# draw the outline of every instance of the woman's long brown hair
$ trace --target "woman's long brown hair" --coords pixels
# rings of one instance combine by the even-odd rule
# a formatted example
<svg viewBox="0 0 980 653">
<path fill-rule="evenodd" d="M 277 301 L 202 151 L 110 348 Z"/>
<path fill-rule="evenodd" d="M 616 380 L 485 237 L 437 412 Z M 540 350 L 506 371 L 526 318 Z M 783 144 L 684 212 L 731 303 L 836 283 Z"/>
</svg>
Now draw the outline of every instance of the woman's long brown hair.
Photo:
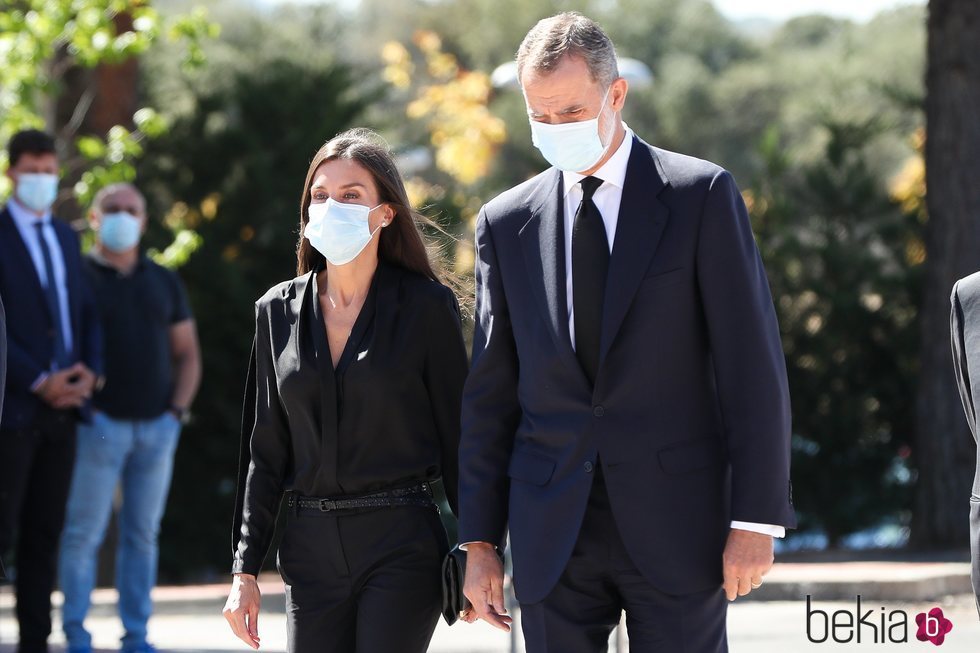
<svg viewBox="0 0 980 653">
<path fill-rule="evenodd" d="M 297 252 L 297 275 L 303 275 L 313 270 L 324 261 L 324 257 L 302 235 L 308 220 L 308 209 L 311 202 L 310 191 L 315 171 L 325 160 L 346 159 L 357 162 L 372 175 L 379 194 L 379 201 L 387 204 L 395 211 L 396 217 L 389 226 L 380 231 L 379 258 L 437 281 L 441 278 L 430 258 L 417 222 L 429 222 L 412 209 L 403 181 L 395 165 L 390 149 L 380 136 L 367 128 L 355 128 L 339 134 L 328 141 L 319 149 L 310 164 L 301 199 L 300 236 Z"/>
</svg>

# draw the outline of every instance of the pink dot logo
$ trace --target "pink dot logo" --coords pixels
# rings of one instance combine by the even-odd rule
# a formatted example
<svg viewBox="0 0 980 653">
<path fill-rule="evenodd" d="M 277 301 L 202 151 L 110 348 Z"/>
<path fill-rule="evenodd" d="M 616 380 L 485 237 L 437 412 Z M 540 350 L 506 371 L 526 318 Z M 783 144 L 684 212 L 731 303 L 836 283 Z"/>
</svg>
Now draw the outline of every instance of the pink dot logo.
<svg viewBox="0 0 980 653">
<path fill-rule="evenodd" d="M 927 613 L 920 613 L 914 618 L 918 627 L 916 637 L 919 641 L 926 642 L 930 642 L 937 646 L 942 645 L 945 639 L 946 634 L 952 630 L 953 626 L 952 622 L 944 616 L 942 609 L 936 606 Z"/>
</svg>

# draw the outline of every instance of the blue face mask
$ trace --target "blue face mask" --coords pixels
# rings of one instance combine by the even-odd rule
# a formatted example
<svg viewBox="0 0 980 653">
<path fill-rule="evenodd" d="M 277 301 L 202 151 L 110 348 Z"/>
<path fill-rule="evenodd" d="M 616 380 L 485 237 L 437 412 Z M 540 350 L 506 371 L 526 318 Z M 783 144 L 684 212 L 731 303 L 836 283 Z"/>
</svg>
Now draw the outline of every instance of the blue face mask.
<svg viewBox="0 0 980 653">
<path fill-rule="evenodd" d="M 371 208 L 357 204 L 339 203 L 328 197 L 325 203 L 310 204 L 308 211 L 309 221 L 304 230 L 304 237 L 332 264 L 338 266 L 349 263 L 360 254 L 381 227 L 372 232 L 369 226 L 369 213 L 381 205 Z"/>
<path fill-rule="evenodd" d="M 53 204 L 57 196 L 59 179 L 57 175 L 40 173 L 21 173 L 17 176 L 16 185 L 16 198 L 24 207 L 39 213 L 47 211 Z"/>
<path fill-rule="evenodd" d="M 99 232 L 99 239 L 102 245 L 114 252 L 119 253 L 127 251 L 138 245 L 141 236 L 142 220 L 126 212 L 117 212 L 102 216 Z"/>
<path fill-rule="evenodd" d="M 550 164 L 564 171 L 573 172 L 581 172 L 592 168 L 604 155 L 609 145 L 603 145 L 599 132 L 599 115 L 590 120 L 557 124 L 550 124 L 532 120 L 530 123 L 532 135 L 532 142 Z M 609 94 L 608 88 L 599 112 L 601 114 Z M 607 139 L 611 144 L 613 135 L 609 134 Z"/>
</svg>

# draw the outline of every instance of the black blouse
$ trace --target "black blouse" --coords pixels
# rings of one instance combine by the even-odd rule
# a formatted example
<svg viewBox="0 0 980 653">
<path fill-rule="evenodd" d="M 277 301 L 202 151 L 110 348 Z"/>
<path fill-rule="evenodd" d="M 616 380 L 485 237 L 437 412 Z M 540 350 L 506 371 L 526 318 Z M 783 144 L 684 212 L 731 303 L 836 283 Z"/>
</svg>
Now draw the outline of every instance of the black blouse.
<svg viewBox="0 0 980 653">
<path fill-rule="evenodd" d="M 258 573 L 271 542 L 278 510 L 284 491 L 315 497 L 362 494 L 442 477 L 451 509 L 456 512 L 461 395 L 468 366 L 456 298 L 447 287 L 401 268 L 381 261 L 335 371 L 317 293 L 316 271 L 273 287 L 256 304 L 256 331 L 247 383 L 242 428 L 243 441 L 233 539 L 233 573 Z"/>
</svg>

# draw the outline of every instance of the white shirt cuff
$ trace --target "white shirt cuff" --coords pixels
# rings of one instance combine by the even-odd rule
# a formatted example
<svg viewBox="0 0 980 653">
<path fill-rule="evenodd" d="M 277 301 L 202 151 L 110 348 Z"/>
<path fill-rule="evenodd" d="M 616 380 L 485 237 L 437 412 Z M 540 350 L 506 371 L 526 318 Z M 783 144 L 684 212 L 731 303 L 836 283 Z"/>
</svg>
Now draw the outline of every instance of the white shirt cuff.
<svg viewBox="0 0 980 653">
<path fill-rule="evenodd" d="M 759 533 L 769 535 L 778 538 L 785 538 L 785 527 L 777 525 L 738 521 L 732 521 L 731 528 Z"/>
<path fill-rule="evenodd" d="M 472 541 L 472 542 L 461 543 L 458 545 L 460 550 L 465 551 L 467 551 L 467 548 L 470 544 L 487 543 L 489 542 Z M 499 548 L 495 545 L 493 545 L 495 550 Z"/>
<path fill-rule="evenodd" d="M 31 392 L 36 392 L 38 389 L 44 382 L 49 377 L 49 373 L 43 372 L 38 377 L 32 384 L 30 387 Z"/>
</svg>

